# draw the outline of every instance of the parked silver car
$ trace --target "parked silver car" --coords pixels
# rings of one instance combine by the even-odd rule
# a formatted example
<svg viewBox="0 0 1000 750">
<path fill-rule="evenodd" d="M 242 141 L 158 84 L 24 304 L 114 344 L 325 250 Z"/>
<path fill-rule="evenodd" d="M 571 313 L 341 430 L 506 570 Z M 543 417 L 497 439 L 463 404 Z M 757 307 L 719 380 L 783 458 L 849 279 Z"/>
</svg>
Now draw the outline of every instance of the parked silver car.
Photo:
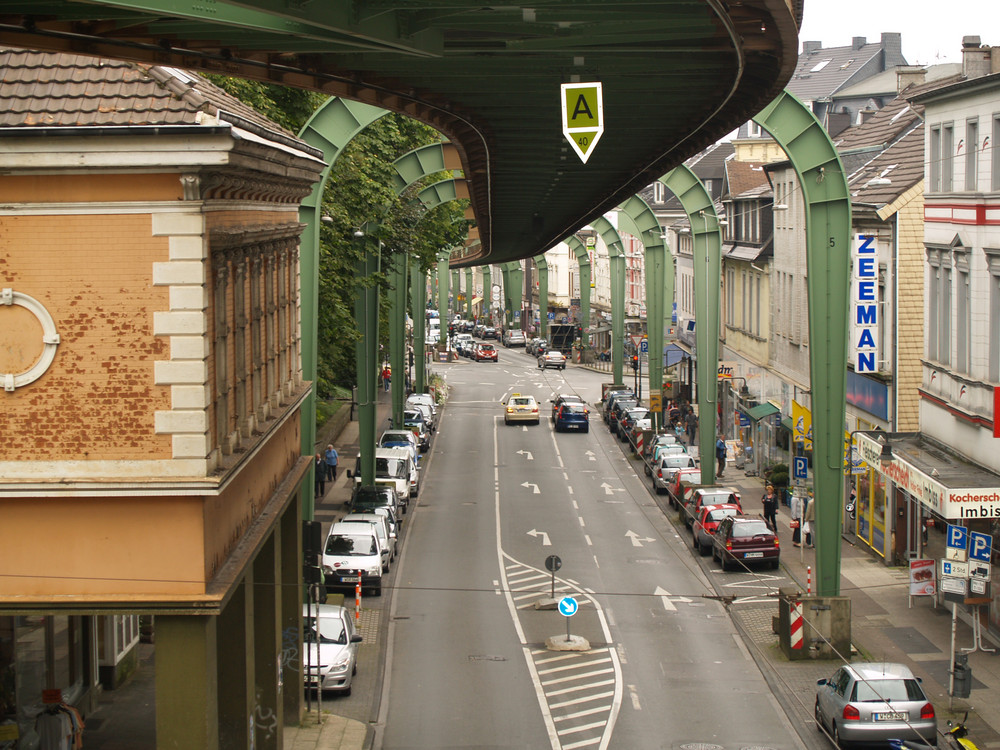
<svg viewBox="0 0 1000 750">
<path fill-rule="evenodd" d="M 857 663 L 843 665 L 828 679 L 818 680 L 815 707 L 815 716 L 818 726 L 829 732 L 836 747 L 843 747 L 848 743 L 867 743 L 884 742 L 890 739 L 921 740 L 933 745 L 937 743 L 937 726 L 934 708 L 928 699 L 919 681 L 905 665 L 890 663 Z"/>
<path fill-rule="evenodd" d="M 357 648 L 363 637 L 354 631 L 353 616 L 343 606 L 327 605 L 303 605 L 303 632 L 305 646 L 308 650 L 304 657 L 308 667 L 306 687 L 325 691 L 336 691 L 345 696 L 351 695 L 352 679 L 357 670 Z"/>
</svg>

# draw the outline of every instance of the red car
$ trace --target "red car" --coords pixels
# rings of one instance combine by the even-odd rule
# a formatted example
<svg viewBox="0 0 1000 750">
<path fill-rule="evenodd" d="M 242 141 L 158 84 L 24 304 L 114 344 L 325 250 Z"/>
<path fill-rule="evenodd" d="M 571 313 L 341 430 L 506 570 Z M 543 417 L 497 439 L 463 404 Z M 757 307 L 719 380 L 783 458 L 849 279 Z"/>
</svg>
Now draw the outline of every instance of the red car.
<svg viewBox="0 0 1000 750">
<path fill-rule="evenodd" d="M 699 517 L 702 506 L 729 503 L 735 504 L 741 508 L 740 512 L 742 513 L 740 493 L 738 489 L 724 486 L 699 486 L 692 491 L 689 497 L 685 496 L 682 508 L 686 511 L 685 520 L 686 526 L 691 527 L 695 519 Z"/>
<path fill-rule="evenodd" d="M 475 356 L 477 361 L 489 361 L 498 362 L 498 353 L 496 348 L 493 344 L 480 344 L 476 351 L 476 355 Z"/>
<path fill-rule="evenodd" d="M 723 571 L 733 566 L 745 567 L 755 563 L 766 563 L 773 569 L 778 569 L 780 560 L 780 546 L 778 538 L 769 528 L 763 518 L 737 515 L 722 519 L 713 538 L 712 557 L 720 561 Z"/>
<path fill-rule="evenodd" d="M 677 471 L 667 488 L 669 498 L 669 502 L 672 507 L 678 507 L 683 494 L 685 484 L 695 484 L 700 481 L 701 469 L 696 467 L 690 468 L 683 468 Z"/>
<path fill-rule="evenodd" d="M 724 518 L 741 514 L 741 508 L 735 504 L 728 503 L 724 504 L 716 504 L 703 506 L 697 518 L 692 526 L 692 545 L 702 556 L 708 555 L 711 550 L 714 536 L 719 524 Z"/>
</svg>

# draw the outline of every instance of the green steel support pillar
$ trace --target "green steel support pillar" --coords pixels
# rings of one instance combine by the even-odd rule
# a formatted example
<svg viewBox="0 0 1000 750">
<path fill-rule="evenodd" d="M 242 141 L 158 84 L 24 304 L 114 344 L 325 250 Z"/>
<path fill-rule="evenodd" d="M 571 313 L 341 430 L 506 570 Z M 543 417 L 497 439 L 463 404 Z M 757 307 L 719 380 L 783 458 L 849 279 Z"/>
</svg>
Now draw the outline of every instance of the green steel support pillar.
<svg viewBox="0 0 1000 750">
<path fill-rule="evenodd" d="M 694 245 L 694 276 L 697 364 L 699 447 L 702 483 L 711 484 L 715 481 L 714 445 L 716 441 L 719 337 L 720 325 L 721 233 L 718 218 L 710 195 L 696 175 L 688 167 L 681 165 L 660 180 L 680 201 L 691 223 Z"/>
<path fill-rule="evenodd" d="M 465 317 L 466 320 L 471 320 L 473 316 L 473 306 L 472 302 L 475 292 L 474 288 L 473 269 L 470 267 L 465 269 L 466 308 Z"/>
<path fill-rule="evenodd" d="M 510 277 L 511 263 L 505 263 L 500 266 L 502 279 L 503 321 L 502 325 L 504 329 L 510 328 L 512 318 L 511 311 L 512 302 L 511 295 L 511 282 Z"/>
<path fill-rule="evenodd" d="M 609 256 L 611 292 L 612 326 L 612 364 L 613 382 L 623 384 L 624 370 L 623 365 L 624 343 L 625 259 L 623 246 L 619 233 L 606 218 L 602 217 L 592 222 L 592 226 L 598 231 L 608 248 Z"/>
<path fill-rule="evenodd" d="M 449 319 L 448 312 L 449 286 L 449 264 L 450 252 L 446 250 L 439 253 L 437 267 L 438 295 L 437 299 L 440 318 L 440 333 L 439 344 L 444 344 L 447 340 L 447 323 Z"/>
<path fill-rule="evenodd" d="M 851 213 L 850 196 L 842 164 L 828 134 L 808 108 L 786 90 L 754 117 L 754 121 L 767 130 L 784 149 L 796 171 L 805 201 L 809 338 L 812 408 L 814 490 L 816 506 L 816 573 L 817 593 L 821 596 L 836 596 L 840 590 L 841 522 L 843 503 L 842 467 L 846 406 L 846 366 L 848 354 L 848 311 L 850 295 L 850 259 Z"/>
<path fill-rule="evenodd" d="M 490 313 L 492 301 L 492 292 L 491 269 L 489 265 L 485 265 L 482 272 L 483 278 L 483 316 L 488 321 L 490 318 Z"/>
<path fill-rule="evenodd" d="M 355 306 L 355 316 L 360 338 L 356 346 L 356 366 L 359 432 L 360 466 L 363 485 L 373 485 L 375 476 L 375 442 L 378 357 L 378 322 L 379 294 L 377 286 L 363 282 L 358 285 Z M 377 248 L 373 250 L 369 239 L 358 231 L 355 240 L 361 243 L 363 252 L 356 269 L 358 280 L 369 280 L 378 271 L 379 259 Z"/>
<path fill-rule="evenodd" d="M 157 614 L 156 619 L 156 647 L 157 663 L 154 677 L 156 709 L 155 713 L 157 746 L 165 748 L 190 748 L 194 750 L 220 750 L 219 718 L 218 647 L 216 617 L 201 615 L 169 615 Z"/>
<path fill-rule="evenodd" d="M 639 196 L 632 196 L 620 206 L 619 223 L 627 231 L 642 240 L 645 251 L 648 360 L 650 389 L 662 391 L 664 343 L 674 295 L 674 274 L 673 259 L 667 250 L 661 236 L 662 230 L 655 215 L 646 203 Z M 662 413 L 654 413 L 654 428 L 662 428 Z"/>
<path fill-rule="evenodd" d="M 406 356 L 406 337 L 407 263 L 408 259 L 406 253 L 393 253 L 391 257 L 390 282 L 391 283 L 389 321 L 389 345 L 390 365 L 392 373 L 391 390 L 392 423 L 394 427 L 401 427 L 406 394 L 405 388 Z"/>
<path fill-rule="evenodd" d="M 539 329 L 539 337 L 547 340 L 548 336 L 548 270 L 547 261 L 543 255 L 535 256 L 535 261 L 538 271 L 539 305 L 540 324 Z"/>
<path fill-rule="evenodd" d="M 459 316 L 461 315 L 461 306 L 459 300 L 459 295 L 461 292 L 461 272 L 458 268 L 452 271 L 451 280 L 451 284 L 453 299 L 452 311 L 454 315 Z"/>
<path fill-rule="evenodd" d="M 586 247 L 577 237 L 573 236 L 566 241 L 575 254 L 578 262 L 579 272 L 580 298 L 580 324 L 583 331 L 581 338 L 581 346 L 589 347 L 589 334 L 587 330 L 590 326 L 590 298 L 592 271 L 589 254 Z"/>
<path fill-rule="evenodd" d="M 302 373 L 305 380 L 315 382 L 317 375 L 319 264 L 320 242 L 320 221 L 322 210 L 322 197 L 334 163 L 345 146 L 359 133 L 374 121 L 389 113 L 387 110 L 358 102 L 331 97 L 316 110 L 298 135 L 309 144 L 323 151 L 326 165 L 321 178 L 314 186 L 311 195 L 300 204 L 300 221 L 305 225 L 300 242 L 300 309 Z M 302 454 L 311 456 L 315 453 L 316 425 L 315 393 L 312 389 L 302 405 L 300 424 L 300 443 Z M 310 468 L 309 476 L 303 483 L 301 491 L 302 518 L 309 520 L 314 517 L 314 493 L 313 470 Z"/>
<path fill-rule="evenodd" d="M 524 272 L 521 266 L 520 262 L 513 262 L 509 273 L 509 277 L 511 286 L 510 301 L 510 308 L 511 328 L 525 329 L 525 322 L 523 319 L 523 308 L 524 294 L 523 290 L 524 282 Z M 518 317 L 518 322 L 515 326 L 514 319 L 515 312 L 521 313 Z"/>
<path fill-rule="evenodd" d="M 414 390 L 420 394 L 426 391 L 426 348 L 425 344 L 426 326 L 426 304 L 427 276 L 421 272 L 414 261 L 410 273 L 413 325 L 414 367 Z"/>
</svg>

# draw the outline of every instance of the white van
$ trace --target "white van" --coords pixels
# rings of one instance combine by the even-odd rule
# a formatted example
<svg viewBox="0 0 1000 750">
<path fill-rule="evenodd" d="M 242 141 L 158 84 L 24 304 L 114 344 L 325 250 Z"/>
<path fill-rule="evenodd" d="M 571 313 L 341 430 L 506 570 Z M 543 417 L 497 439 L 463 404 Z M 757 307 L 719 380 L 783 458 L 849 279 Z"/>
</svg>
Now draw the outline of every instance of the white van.
<svg viewBox="0 0 1000 750">
<path fill-rule="evenodd" d="M 383 573 L 389 572 L 391 563 L 396 557 L 396 536 L 395 531 L 390 530 L 388 519 L 383 515 L 372 513 L 349 513 L 342 518 L 339 523 L 347 523 L 370 524 L 375 527 L 383 552 Z"/>
<path fill-rule="evenodd" d="M 325 543 L 322 558 L 322 564 L 327 590 L 344 590 L 353 591 L 358 582 L 375 595 L 381 595 L 383 568 L 382 549 L 374 525 L 353 523 L 336 523 L 331 526 Z"/>
<path fill-rule="evenodd" d="M 375 463 L 375 477 L 376 483 L 391 483 L 404 506 L 408 504 L 410 497 L 416 497 L 419 490 L 419 477 L 416 466 L 409 451 L 404 448 L 376 448 Z M 352 475 L 356 485 L 360 485 L 362 480 L 360 470 L 360 463 L 361 457 L 359 452 L 356 458 L 355 468 Z"/>
<path fill-rule="evenodd" d="M 403 447 L 376 448 L 376 459 L 377 463 L 380 456 L 397 458 L 404 461 L 406 472 L 409 478 L 409 493 L 407 497 L 407 501 L 418 496 L 420 488 L 420 473 L 419 466 L 409 450 Z"/>
</svg>

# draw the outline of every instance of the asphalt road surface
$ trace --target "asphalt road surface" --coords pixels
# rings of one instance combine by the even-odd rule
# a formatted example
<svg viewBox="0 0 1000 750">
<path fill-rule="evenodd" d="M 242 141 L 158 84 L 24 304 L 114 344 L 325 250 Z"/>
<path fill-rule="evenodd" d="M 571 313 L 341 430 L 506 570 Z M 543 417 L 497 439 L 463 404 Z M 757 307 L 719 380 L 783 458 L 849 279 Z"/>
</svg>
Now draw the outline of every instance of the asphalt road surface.
<svg viewBox="0 0 1000 750">
<path fill-rule="evenodd" d="M 607 376 L 576 368 L 540 371 L 522 349 L 500 349 L 500 363 L 461 362 L 438 366 L 448 379 L 449 396 L 431 455 L 425 464 L 420 503 L 410 516 L 407 542 L 395 573 L 386 667 L 375 745 L 388 750 L 415 748 L 640 748 L 789 750 L 803 748 L 718 600 L 701 562 L 665 517 L 641 474 L 606 429 L 594 408 L 588 434 L 556 433 L 549 419 L 552 395 L 573 391 L 593 405 Z M 540 404 L 540 425 L 504 425 L 501 401 L 514 392 L 533 394 Z M 572 617 L 534 605 L 553 596 L 557 601 L 571 596 L 579 607 Z M 568 636 L 590 642 L 585 651 L 554 650 Z M 553 554 L 562 564 L 553 577 L 544 564 Z"/>
</svg>

